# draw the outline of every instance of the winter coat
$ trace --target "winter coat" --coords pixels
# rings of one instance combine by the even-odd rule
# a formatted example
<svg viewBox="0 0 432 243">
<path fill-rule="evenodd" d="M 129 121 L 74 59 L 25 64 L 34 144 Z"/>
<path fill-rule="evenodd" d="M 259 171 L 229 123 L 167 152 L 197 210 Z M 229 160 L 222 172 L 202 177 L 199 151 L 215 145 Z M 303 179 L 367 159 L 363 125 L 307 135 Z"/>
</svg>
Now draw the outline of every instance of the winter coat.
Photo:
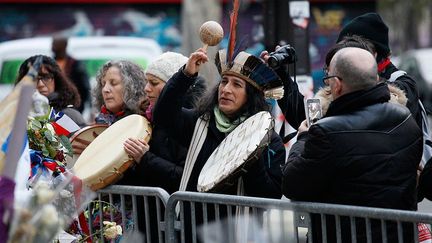
<svg viewBox="0 0 432 243">
<path fill-rule="evenodd" d="M 390 93 L 386 84 L 382 83 L 370 89 L 353 92 L 342 96 L 330 103 L 327 113 L 323 118 L 309 128 L 309 131 L 300 133 L 297 141 L 292 147 L 286 164 L 283 169 L 283 194 L 292 200 L 398 209 L 411 210 L 416 210 L 416 171 L 422 155 L 422 133 L 408 109 L 398 104 L 389 103 Z M 321 240 L 320 221 L 319 217 L 313 217 L 314 231 L 314 240 Z M 350 239 L 349 220 L 342 222 L 343 239 Z M 396 238 L 394 224 L 388 224 L 388 237 L 390 243 Z M 374 242 L 380 242 L 380 226 L 372 225 Z M 334 242 L 334 224 L 327 222 L 329 242 Z M 365 233 L 364 228 L 358 228 L 357 235 L 362 242 Z M 412 236 L 412 226 L 408 226 L 404 234 L 405 238 Z"/>
<path fill-rule="evenodd" d="M 154 122 L 152 122 L 152 134 L 149 143 L 150 149 L 144 155 L 137 165 L 132 168 L 125 174 L 124 179 L 121 183 L 124 184 L 139 186 L 146 186 L 161 187 L 169 193 L 171 194 L 179 189 L 180 182 L 187 153 L 187 147 L 174 140 L 165 127 Z M 182 107 L 188 108 L 192 108 L 197 99 L 200 98 L 205 91 L 206 87 L 204 78 L 198 77 L 187 91 L 182 103 Z"/>
<path fill-rule="evenodd" d="M 406 106 L 410 111 L 417 123 L 421 130 L 422 127 L 422 123 L 421 110 L 418 102 L 419 100 L 419 93 L 416 81 L 406 74 L 400 76 L 395 79 L 391 77 L 399 72 L 405 73 L 403 71 L 399 71 L 393 64 L 389 64 L 386 68 L 384 72 L 379 76 L 385 77 L 386 81 L 391 84 L 395 86 L 404 91 L 406 97 L 407 97 L 408 101 Z"/>
<path fill-rule="evenodd" d="M 302 121 L 306 119 L 304 107 L 304 97 L 299 91 L 297 83 L 293 81 L 286 71 L 282 67 L 276 70 L 279 77 L 283 80 L 284 88 L 284 97 L 277 102 L 281 110 L 284 115 L 286 120 L 293 128 L 298 129 Z"/>
<path fill-rule="evenodd" d="M 181 104 L 182 97 L 191 84 L 193 84 L 196 77 L 187 77 L 180 69 L 167 83 L 157 101 L 154 111 L 154 122 L 168 128 L 171 135 L 185 146 L 189 146 L 193 133 L 196 122 L 199 116 L 194 110 L 182 109 Z M 283 144 L 279 136 L 273 132 L 271 141 L 269 147 L 273 152 L 269 152 L 267 147 L 262 154 L 270 156 L 261 156 L 248 171 L 243 177 L 245 194 L 251 196 L 255 196 L 277 198 L 281 197 L 280 185 L 281 177 L 281 173 L 280 166 L 284 164 L 285 152 Z M 207 136 L 201 149 L 198 155 L 187 186 L 185 190 L 192 191 L 197 191 L 197 180 L 203 166 L 211 154 L 227 135 L 217 130 L 214 115 L 210 113 L 210 118 Z M 232 185 L 219 193 L 224 193 L 235 194 L 237 185 Z"/>
<path fill-rule="evenodd" d="M 423 122 L 429 123 L 428 119 L 423 120 L 422 113 L 422 109 L 419 103 L 420 97 L 419 93 L 421 93 L 418 86 L 419 84 L 412 78 L 405 73 L 405 72 L 398 69 L 392 64 L 390 64 L 381 75 L 383 77 L 387 79 L 389 83 L 391 83 L 404 91 L 408 99 L 407 106 L 411 112 L 421 130 L 423 127 Z M 429 163 L 432 163 L 432 159 L 430 156 L 430 147 L 432 147 L 430 140 L 430 133 L 429 136 L 423 136 L 424 148 L 424 163 L 429 164 L 421 171 L 418 186 L 418 201 L 422 201 L 424 197 L 429 198 L 427 199 L 432 200 L 432 190 L 429 182 L 432 182 L 432 165 Z M 427 133 L 427 130 L 422 132 Z"/>
<path fill-rule="evenodd" d="M 67 56 L 66 61 L 65 70 L 64 70 L 67 76 L 74 84 L 78 90 L 79 93 L 82 100 L 80 107 L 77 107 L 78 111 L 82 112 L 86 103 L 90 103 L 91 102 L 90 95 L 90 84 L 88 75 L 82 62 L 75 59 L 69 56 Z"/>
</svg>

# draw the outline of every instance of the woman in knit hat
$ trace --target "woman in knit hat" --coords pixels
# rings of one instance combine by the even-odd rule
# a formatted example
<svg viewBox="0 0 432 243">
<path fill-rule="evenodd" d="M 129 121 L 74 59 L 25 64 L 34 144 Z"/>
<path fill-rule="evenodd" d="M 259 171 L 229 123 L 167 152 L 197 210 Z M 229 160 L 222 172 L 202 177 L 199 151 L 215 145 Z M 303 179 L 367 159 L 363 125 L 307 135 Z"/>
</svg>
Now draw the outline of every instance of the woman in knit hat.
<svg viewBox="0 0 432 243">
<path fill-rule="evenodd" d="M 156 186 L 165 189 L 167 192 L 172 193 L 178 190 L 183 169 L 184 161 L 186 157 L 187 148 L 174 141 L 164 127 L 153 121 L 152 116 L 152 110 L 159 96 L 167 81 L 189 60 L 181 54 L 172 52 L 166 52 L 149 64 L 145 72 L 147 83 L 144 90 L 146 94 L 146 100 L 143 101 L 141 107 L 144 108 L 146 118 L 152 123 L 152 138 L 146 146 L 150 149 L 144 153 L 137 166 L 127 174 L 122 182 L 124 184 L 146 186 Z M 185 108 L 192 108 L 191 104 L 203 94 L 205 90 L 204 80 L 200 77 L 187 92 L 189 95 L 180 101 L 180 105 Z M 131 139 L 126 142 L 132 145 L 135 143 L 140 146 Z"/>
<path fill-rule="evenodd" d="M 185 160 L 187 152 L 187 147 L 182 146 L 170 136 L 166 129 L 153 121 L 152 116 L 152 110 L 158 98 L 160 93 L 168 80 L 187 62 L 187 57 L 178 53 L 170 52 L 166 52 L 149 64 L 145 72 L 147 83 L 144 90 L 146 94 L 146 99 L 142 103 L 142 107 L 148 120 L 152 122 L 152 136 L 150 142 L 145 144 L 149 149 L 142 156 L 139 162 L 136 166 L 126 172 L 119 184 L 139 186 L 152 186 L 162 188 L 170 194 L 178 190 Z M 187 91 L 188 96 L 180 102 L 184 108 L 192 108 L 192 104 L 204 93 L 205 89 L 204 79 L 199 78 L 193 86 Z M 152 201 L 148 201 L 149 213 L 151 242 L 157 242 L 158 239 L 156 207 Z M 144 213 L 140 211 L 145 207 L 138 207 L 138 229 L 147 236 Z M 126 143 L 139 149 L 139 143 L 130 138 Z M 143 203 L 138 200 L 138 204 Z"/>
<path fill-rule="evenodd" d="M 145 92 L 147 96 L 149 104 L 145 112 L 147 118 L 151 121 L 152 119 L 152 110 L 159 96 L 159 95 L 166 83 L 171 77 L 174 74 L 187 62 L 187 57 L 181 54 L 173 52 L 164 53 L 154 61 L 150 63 L 146 70 L 146 77 L 148 81 L 145 87 Z M 197 80 L 188 91 L 186 96 L 182 103 L 182 106 L 189 109 L 192 108 L 198 98 L 205 90 L 205 81 L 200 76 Z"/>
</svg>

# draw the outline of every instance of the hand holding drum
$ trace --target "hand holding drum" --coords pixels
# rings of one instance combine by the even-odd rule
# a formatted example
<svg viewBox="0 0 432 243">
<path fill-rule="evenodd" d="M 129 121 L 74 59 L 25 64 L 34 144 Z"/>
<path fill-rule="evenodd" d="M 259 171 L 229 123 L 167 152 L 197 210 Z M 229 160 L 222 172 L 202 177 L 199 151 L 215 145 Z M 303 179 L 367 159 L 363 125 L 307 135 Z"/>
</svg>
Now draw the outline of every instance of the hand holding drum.
<svg viewBox="0 0 432 243">
<path fill-rule="evenodd" d="M 208 46 L 215 46 L 219 44 L 222 39 L 224 34 L 222 28 L 220 24 L 214 21 L 207 21 L 200 27 L 199 32 L 200 38 L 201 40 L 204 44 L 203 49 L 206 50 Z"/>
</svg>

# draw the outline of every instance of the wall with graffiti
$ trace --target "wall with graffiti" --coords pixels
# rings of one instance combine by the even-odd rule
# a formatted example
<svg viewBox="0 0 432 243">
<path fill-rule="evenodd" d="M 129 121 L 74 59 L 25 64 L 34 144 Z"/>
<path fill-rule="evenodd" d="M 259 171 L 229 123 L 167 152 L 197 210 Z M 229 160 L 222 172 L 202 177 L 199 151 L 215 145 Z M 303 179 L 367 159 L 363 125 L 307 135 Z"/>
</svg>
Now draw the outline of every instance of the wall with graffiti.
<svg viewBox="0 0 432 243">
<path fill-rule="evenodd" d="M 181 14 L 181 4 L 138 4 L 134 5 L 128 4 L 120 4 L 112 5 L 106 4 L 84 5 L 46 4 L 2 4 L 0 8 L 0 42 L 9 40 L 39 36 L 49 36 L 57 34 L 63 34 L 69 36 L 102 36 L 107 35 L 145 37 L 154 39 L 166 50 L 179 51 L 182 41 L 180 28 Z M 250 4 L 247 8 L 242 10 L 239 20 L 239 41 L 243 40 L 245 45 L 253 52 L 261 51 L 263 47 L 261 43 L 264 36 L 261 23 L 262 16 L 261 9 L 261 4 Z M 228 14 L 231 8 L 230 4 L 224 4 L 224 11 L 222 24 L 225 30 L 229 30 L 229 18 Z M 227 37 L 221 45 L 226 45 Z"/>
<path fill-rule="evenodd" d="M 311 5 L 311 22 L 309 27 L 310 49 L 310 55 L 312 75 L 314 82 L 314 91 L 322 85 L 321 79 L 323 75 L 322 69 L 325 62 L 325 56 L 327 52 L 334 44 L 342 27 L 349 21 L 357 16 L 367 12 L 375 11 L 375 3 L 351 3 L 347 4 L 339 3 L 326 3 L 320 4 L 316 3 Z"/>
<path fill-rule="evenodd" d="M 102 4 L 90 5 L 60 5 L 52 4 L 48 5 L 40 4 L 0 5 L 0 41 L 40 36 L 50 36 L 56 34 L 64 34 L 68 36 L 101 36 L 105 35 L 147 37 L 157 40 L 164 49 L 176 50 L 181 44 L 180 19 L 180 5 L 176 4 L 170 4 L 122 5 L 106 5 Z"/>
<path fill-rule="evenodd" d="M 49 4 L 0 4 L 0 41 L 39 36 L 50 36 L 54 34 L 64 34 L 70 36 L 95 36 L 112 35 L 146 37 L 157 40 L 164 50 L 180 51 L 182 39 L 181 34 L 181 4 L 121 4 L 111 5 L 107 4 L 81 5 Z M 311 3 L 311 16 L 309 28 L 311 70 L 315 89 L 321 86 L 322 69 L 326 53 L 335 42 L 341 27 L 354 17 L 369 11 L 375 11 L 375 2 L 337 3 L 326 3 Z M 257 55 L 264 49 L 264 38 L 262 8 L 262 3 L 251 3 L 239 13 L 238 42 L 243 42 L 243 46 L 250 52 Z M 229 13 L 232 7 L 230 4 L 224 4 L 222 25 L 225 30 L 229 29 Z M 221 45 L 226 48 L 227 42 L 227 33 Z"/>
</svg>

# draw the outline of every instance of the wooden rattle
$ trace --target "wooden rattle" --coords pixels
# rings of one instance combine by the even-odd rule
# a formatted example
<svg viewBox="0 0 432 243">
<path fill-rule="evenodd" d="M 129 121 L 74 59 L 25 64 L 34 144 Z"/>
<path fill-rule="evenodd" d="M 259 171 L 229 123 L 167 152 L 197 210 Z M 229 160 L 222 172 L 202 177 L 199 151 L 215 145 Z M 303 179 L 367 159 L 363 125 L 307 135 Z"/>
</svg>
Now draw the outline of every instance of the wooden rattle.
<svg viewBox="0 0 432 243">
<path fill-rule="evenodd" d="M 222 28 L 220 24 L 214 21 L 208 21 L 204 23 L 203 23 L 199 30 L 200 39 L 204 44 L 203 49 L 206 50 L 208 46 L 215 46 L 219 44 L 222 39 L 224 34 Z"/>
</svg>

